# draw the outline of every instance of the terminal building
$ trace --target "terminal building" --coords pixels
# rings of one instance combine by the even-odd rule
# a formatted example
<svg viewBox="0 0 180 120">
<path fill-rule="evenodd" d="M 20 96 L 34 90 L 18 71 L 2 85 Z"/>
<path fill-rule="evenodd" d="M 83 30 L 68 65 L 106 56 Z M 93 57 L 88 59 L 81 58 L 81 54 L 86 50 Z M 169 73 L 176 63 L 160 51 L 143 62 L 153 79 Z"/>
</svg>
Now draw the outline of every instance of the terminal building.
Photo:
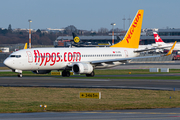
<svg viewBox="0 0 180 120">
<path fill-rule="evenodd" d="M 172 28 L 174 29 L 143 29 L 141 33 L 140 42 L 141 45 L 146 45 L 150 44 L 155 43 L 154 36 L 153 37 L 153 32 L 157 32 L 160 36 L 164 42 L 168 43 L 175 42 L 175 41 L 180 42 L 180 29 L 176 29 Z M 112 44 L 112 39 L 111 32 L 109 35 L 105 36 L 79 36 L 79 37 L 82 42 L 92 44 L 109 45 L 109 43 Z M 73 37 L 71 36 L 60 36 L 55 40 L 54 45 L 56 47 L 68 47 L 71 43 L 72 40 L 73 42 Z M 115 33 L 114 40 L 114 44 L 118 43 L 120 40 L 124 38 L 124 35 L 123 35 L 119 33 Z M 119 40 L 117 36 L 119 36 L 120 39 Z"/>
</svg>

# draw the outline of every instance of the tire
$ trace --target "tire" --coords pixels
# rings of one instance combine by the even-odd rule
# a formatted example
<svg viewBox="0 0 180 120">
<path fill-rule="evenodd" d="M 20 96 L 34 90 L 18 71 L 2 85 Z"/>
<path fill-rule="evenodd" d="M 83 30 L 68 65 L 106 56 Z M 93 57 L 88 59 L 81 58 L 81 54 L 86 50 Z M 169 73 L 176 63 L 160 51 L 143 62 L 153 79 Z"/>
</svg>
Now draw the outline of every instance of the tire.
<svg viewBox="0 0 180 120">
<path fill-rule="evenodd" d="M 66 70 L 63 70 L 62 73 L 62 77 L 66 77 Z"/>
<path fill-rule="evenodd" d="M 86 74 L 86 77 L 94 77 L 95 74 L 93 70 L 90 74 Z"/>
<path fill-rule="evenodd" d="M 20 74 L 22 73 L 18 74 L 18 77 L 22 78 L 22 74 Z"/>
<path fill-rule="evenodd" d="M 69 77 L 70 76 L 70 72 L 65 70 L 63 70 L 62 73 L 62 77 Z"/>
<path fill-rule="evenodd" d="M 66 71 L 66 77 L 70 77 L 70 72 L 68 71 Z"/>
</svg>

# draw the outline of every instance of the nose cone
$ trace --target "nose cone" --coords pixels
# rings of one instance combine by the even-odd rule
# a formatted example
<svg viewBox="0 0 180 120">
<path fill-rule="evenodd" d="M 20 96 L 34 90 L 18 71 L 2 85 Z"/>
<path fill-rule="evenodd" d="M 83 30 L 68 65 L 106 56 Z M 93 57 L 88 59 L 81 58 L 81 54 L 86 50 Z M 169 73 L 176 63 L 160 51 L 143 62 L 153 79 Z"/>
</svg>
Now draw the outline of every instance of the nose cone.
<svg viewBox="0 0 180 120">
<path fill-rule="evenodd" d="M 3 64 L 8 67 L 11 68 L 12 61 L 8 58 L 4 60 Z"/>
</svg>

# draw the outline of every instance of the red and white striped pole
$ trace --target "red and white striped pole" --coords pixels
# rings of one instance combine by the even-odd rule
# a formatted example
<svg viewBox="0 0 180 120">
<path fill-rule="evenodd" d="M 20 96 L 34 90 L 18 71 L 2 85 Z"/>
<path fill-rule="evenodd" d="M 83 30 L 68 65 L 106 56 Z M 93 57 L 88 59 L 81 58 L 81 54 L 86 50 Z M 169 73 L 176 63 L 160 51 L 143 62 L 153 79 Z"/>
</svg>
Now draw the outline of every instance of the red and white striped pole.
<svg viewBox="0 0 180 120">
<path fill-rule="evenodd" d="M 29 49 L 31 49 L 31 32 L 30 23 L 33 21 L 29 20 L 28 20 L 29 24 Z"/>
<path fill-rule="evenodd" d="M 116 24 L 115 23 L 111 23 L 112 27 L 112 45 L 114 45 L 114 27 Z"/>
</svg>

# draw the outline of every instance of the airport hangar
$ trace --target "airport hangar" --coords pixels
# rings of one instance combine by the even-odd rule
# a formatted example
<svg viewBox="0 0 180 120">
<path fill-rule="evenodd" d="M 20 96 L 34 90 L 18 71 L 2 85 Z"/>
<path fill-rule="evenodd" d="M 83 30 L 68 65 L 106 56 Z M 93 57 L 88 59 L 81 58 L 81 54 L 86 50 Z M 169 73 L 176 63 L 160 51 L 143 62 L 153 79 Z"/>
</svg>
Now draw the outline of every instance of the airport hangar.
<svg viewBox="0 0 180 120">
<path fill-rule="evenodd" d="M 178 42 L 180 42 L 180 29 L 156 29 L 156 31 L 152 30 L 154 29 L 150 29 L 145 32 L 142 32 L 141 34 L 140 41 L 140 45 L 146 45 L 150 44 L 155 43 L 154 36 L 153 37 L 153 32 L 157 32 L 165 43 L 169 43 L 177 41 Z M 104 45 L 109 45 L 108 43 L 112 44 L 112 38 L 111 33 L 110 35 L 104 36 L 79 36 L 80 40 L 85 43 L 94 44 Z M 54 42 L 54 46 L 57 47 L 68 47 L 71 40 L 72 41 L 73 41 L 73 37 L 71 36 L 59 36 Z M 114 43 L 118 43 L 120 40 L 116 37 L 119 36 L 121 40 L 122 39 L 125 38 L 123 37 L 125 36 L 120 33 L 115 33 L 114 39 Z"/>
</svg>

